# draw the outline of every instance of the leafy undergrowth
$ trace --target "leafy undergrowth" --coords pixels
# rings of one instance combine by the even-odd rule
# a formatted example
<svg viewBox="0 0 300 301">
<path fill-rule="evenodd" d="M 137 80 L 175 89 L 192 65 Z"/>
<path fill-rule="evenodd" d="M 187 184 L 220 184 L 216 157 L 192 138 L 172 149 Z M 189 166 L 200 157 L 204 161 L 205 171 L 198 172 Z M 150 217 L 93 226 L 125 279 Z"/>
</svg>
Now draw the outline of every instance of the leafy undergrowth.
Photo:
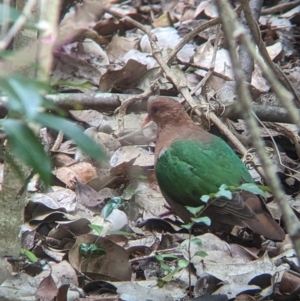
<svg viewBox="0 0 300 301">
<path fill-rule="evenodd" d="M 54 167 L 52 185 L 45 192 L 37 177 L 32 178 L 28 186 L 30 197 L 24 212 L 25 221 L 22 231 L 22 245 L 25 262 L 16 276 L 10 278 L 10 267 L 4 262 L 2 281 L 0 296 L 30 301 L 29 296 L 51 300 L 56 296 L 58 301 L 71 300 L 186 300 L 193 297 L 199 300 L 261 300 L 269 297 L 274 300 L 282 300 L 282 296 L 295 300 L 300 284 L 296 255 L 288 235 L 283 242 L 266 241 L 247 230 L 234 227 L 230 234 L 212 233 L 209 227 L 201 227 L 191 234 L 173 214 L 166 214 L 168 208 L 156 182 L 153 168 L 156 131 L 155 125 L 139 128 L 146 113 L 132 112 L 124 116 L 124 130 L 121 135 L 114 135 L 121 129 L 112 114 L 103 114 L 94 110 L 70 110 L 71 117 L 86 128 L 85 132 L 104 148 L 107 157 L 100 161 L 93 160 L 80 150 L 69 140 L 56 141 L 56 134 L 45 129 L 41 134 L 47 149 L 52 149 L 51 156 Z M 89 37 L 79 41 L 77 34 L 70 43 L 62 46 L 56 56 L 52 79 L 57 91 L 80 92 L 94 91 L 136 94 L 146 90 L 159 71 L 158 64 L 151 54 L 149 39 L 143 32 L 106 13 L 96 24 L 89 22 L 74 26 L 72 14 L 62 22 L 73 24 L 74 30 L 81 31 L 92 24 L 101 46 Z M 116 10 L 148 26 L 152 25 L 164 58 L 190 30 L 216 16 L 216 9 L 212 1 L 158 1 L 154 4 L 143 1 L 132 1 L 131 5 L 111 4 L 110 8 Z M 300 6 L 277 14 L 265 14 L 258 21 L 271 58 L 276 62 L 284 62 L 283 69 L 289 76 L 290 81 L 297 84 L 299 74 L 296 47 L 289 42 L 294 33 L 293 25 L 297 25 Z M 286 192 L 286 198 L 297 213 L 299 184 L 297 167 L 298 153 L 294 145 L 300 143 L 294 125 L 280 124 L 265 124 L 260 133 L 271 144 L 271 135 L 280 150 L 281 161 L 277 159 L 276 149 L 268 149 Z M 190 89 L 195 88 L 210 67 L 214 51 L 213 45 L 218 29 L 217 24 L 201 32 L 178 53 L 173 72 L 184 75 Z M 197 87 L 195 94 L 199 96 L 202 89 L 220 101 L 222 97 L 221 89 L 232 76 L 228 52 L 221 42 L 216 57 L 214 73 L 204 87 Z M 253 73 L 251 87 L 258 103 L 266 106 L 277 105 L 276 97 L 269 92 L 270 86 L 256 67 Z M 157 89 L 164 95 L 177 95 L 174 85 L 161 75 Z M 262 181 L 254 167 L 259 161 L 251 150 L 245 158 L 252 175 L 258 184 Z M 247 136 L 243 120 L 230 124 L 241 140 L 247 140 Z M 281 220 L 281 213 L 270 193 L 267 206 L 277 220 Z M 211 294 L 216 295 L 214 299 L 209 299 Z"/>
</svg>

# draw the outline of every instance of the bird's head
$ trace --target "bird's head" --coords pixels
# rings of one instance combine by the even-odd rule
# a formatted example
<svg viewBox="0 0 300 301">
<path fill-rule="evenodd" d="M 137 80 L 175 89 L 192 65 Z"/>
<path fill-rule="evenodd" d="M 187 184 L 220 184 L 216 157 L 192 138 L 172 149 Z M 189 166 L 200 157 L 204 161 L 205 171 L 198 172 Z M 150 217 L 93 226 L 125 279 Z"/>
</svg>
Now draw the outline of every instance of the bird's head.
<svg viewBox="0 0 300 301">
<path fill-rule="evenodd" d="M 168 97 L 159 97 L 149 102 L 147 110 L 148 114 L 142 123 L 143 127 L 151 121 L 153 121 L 161 128 L 167 124 L 177 124 L 181 122 L 185 122 L 190 119 L 188 115 L 185 111 L 183 106 L 180 103 L 173 99 Z"/>
</svg>

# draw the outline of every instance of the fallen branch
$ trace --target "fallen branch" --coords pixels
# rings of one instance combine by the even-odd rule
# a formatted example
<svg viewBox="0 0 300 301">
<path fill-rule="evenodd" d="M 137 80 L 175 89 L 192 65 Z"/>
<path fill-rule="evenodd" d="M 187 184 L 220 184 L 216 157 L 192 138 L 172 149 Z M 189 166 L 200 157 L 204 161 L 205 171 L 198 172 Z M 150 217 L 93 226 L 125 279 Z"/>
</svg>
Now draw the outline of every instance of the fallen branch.
<svg viewBox="0 0 300 301">
<path fill-rule="evenodd" d="M 92 109 L 104 113 L 112 113 L 120 106 L 121 102 L 133 96 L 129 94 L 119 94 L 96 92 L 91 93 L 85 93 L 51 94 L 45 96 L 46 99 L 58 107 L 65 110 L 87 110 Z M 260 120 L 268 122 L 288 123 L 292 124 L 293 123 L 286 110 L 282 107 L 275 106 L 253 105 L 252 109 L 259 118 Z M 216 115 L 221 115 L 232 120 L 243 119 L 242 115 L 236 108 L 234 104 L 229 106 L 225 107 L 225 112 L 223 107 L 217 108 L 214 111 Z M 148 99 L 144 99 L 130 104 L 127 111 L 129 113 L 137 113 L 146 111 Z M 6 97 L 0 97 L 0 118 L 4 118 L 7 113 L 6 105 Z M 158 96 L 149 96 L 149 100 L 153 99 Z M 172 97 L 178 100 L 180 98 Z M 300 115 L 300 110 L 298 110 L 298 114 Z"/>
</svg>

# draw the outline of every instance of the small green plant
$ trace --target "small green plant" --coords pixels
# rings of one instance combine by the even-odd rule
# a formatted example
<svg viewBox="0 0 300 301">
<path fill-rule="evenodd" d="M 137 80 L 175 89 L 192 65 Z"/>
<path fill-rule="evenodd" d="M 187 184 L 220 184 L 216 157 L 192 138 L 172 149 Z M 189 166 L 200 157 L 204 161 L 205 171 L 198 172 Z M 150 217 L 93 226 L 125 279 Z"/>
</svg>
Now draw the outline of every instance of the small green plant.
<svg viewBox="0 0 300 301">
<path fill-rule="evenodd" d="M 166 283 L 171 281 L 174 275 L 182 269 L 188 266 L 189 262 L 187 260 L 183 259 L 178 259 L 178 256 L 177 256 L 173 254 L 158 254 L 155 256 L 158 261 L 160 265 L 161 270 L 168 273 L 167 275 L 163 277 L 158 279 L 158 286 L 161 287 Z M 177 261 L 175 267 L 171 268 L 166 262 L 172 260 Z"/>
<path fill-rule="evenodd" d="M 243 191 L 247 191 L 260 196 L 265 197 L 264 191 L 269 191 L 270 193 L 270 189 L 268 186 L 258 185 L 254 184 L 256 183 L 245 183 L 238 186 L 229 186 L 225 184 L 221 185 L 219 189 L 216 193 L 210 193 L 209 195 L 205 195 L 201 196 L 200 200 L 205 203 L 209 203 L 209 201 L 213 201 L 215 199 L 223 197 L 228 199 L 231 200 L 232 198 L 232 193 Z"/>
<path fill-rule="evenodd" d="M 186 206 L 186 209 L 194 216 L 189 224 L 182 225 L 183 228 L 188 229 L 190 234 L 189 243 L 187 247 L 185 244 L 184 248 L 186 248 L 189 255 L 189 263 L 194 256 L 204 257 L 208 254 L 204 251 L 196 251 L 192 258 L 190 248 L 191 244 L 195 244 L 199 247 L 203 246 L 202 245 L 202 241 L 198 238 L 192 238 L 192 227 L 197 223 L 203 223 L 210 227 L 211 221 L 209 217 L 205 216 L 200 216 L 205 212 L 205 208 L 219 198 L 226 198 L 231 200 L 233 196 L 232 194 L 238 192 L 243 191 L 247 191 L 257 195 L 265 196 L 264 191 L 270 191 L 269 187 L 256 185 L 255 183 L 245 183 L 237 187 L 235 186 L 221 185 L 218 191 L 214 193 L 210 193 L 209 195 L 202 195 L 200 198 L 201 202 L 208 205 L 202 205 L 198 207 L 192 207 Z"/>
<path fill-rule="evenodd" d="M 79 247 L 79 251 L 80 255 L 86 258 L 95 258 L 100 257 L 106 254 L 106 251 L 97 245 L 97 242 L 103 230 L 103 227 L 98 225 L 92 224 L 87 225 L 94 231 L 99 235 L 94 243 L 87 244 L 89 243 L 81 243 Z"/>
<path fill-rule="evenodd" d="M 96 258 L 102 256 L 106 254 L 106 251 L 97 245 L 98 240 L 101 236 L 103 231 L 103 227 L 99 225 L 93 224 L 89 224 L 88 226 L 94 231 L 96 232 L 98 236 L 95 242 L 90 244 L 86 243 L 81 243 L 79 249 L 79 254 L 87 258 Z M 106 234 L 110 234 L 130 235 L 132 235 L 130 233 L 122 231 L 112 231 L 110 232 Z"/>
<path fill-rule="evenodd" d="M 198 246 L 202 246 L 202 243 L 200 239 L 196 238 L 191 238 L 193 239 L 189 239 L 189 244 L 188 246 L 184 245 L 183 247 L 184 249 L 188 249 L 189 256 L 189 260 L 183 259 L 179 259 L 177 255 L 171 254 L 158 254 L 155 256 L 159 263 L 162 271 L 167 272 L 167 275 L 163 277 L 158 279 L 158 286 L 161 287 L 166 283 L 171 281 L 174 275 L 181 270 L 187 267 L 193 257 L 197 256 L 204 257 L 208 254 L 204 251 L 197 251 L 191 258 L 190 254 L 190 244 L 194 243 L 198 245 Z M 167 263 L 168 262 L 173 259 L 176 263 L 172 269 Z"/>
<path fill-rule="evenodd" d="M 100 247 L 96 244 L 97 240 L 95 243 L 89 244 L 85 243 L 81 243 L 79 250 L 80 255 L 86 258 L 97 258 L 102 256 L 106 254 L 106 251 Z"/>
<path fill-rule="evenodd" d="M 210 193 L 209 195 L 202 195 L 200 198 L 201 202 L 207 204 L 208 207 L 215 200 L 219 198 L 226 198 L 230 200 L 232 199 L 232 194 L 238 192 L 243 191 L 247 191 L 260 196 L 265 197 L 264 191 L 270 191 L 270 188 L 267 186 L 257 185 L 254 183 L 245 183 L 239 186 L 229 186 L 224 184 L 220 186 L 218 191 L 214 193 Z M 205 211 L 206 205 L 202 205 L 198 207 L 194 207 L 186 206 L 186 209 L 195 217 L 191 218 L 192 223 L 187 224 L 181 226 L 186 229 L 190 230 L 195 223 L 203 223 L 209 226 L 211 225 L 211 221 L 209 217 L 203 216 L 199 216 Z"/>
<path fill-rule="evenodd" d="M 110 199 L 103 208 L 102 211 L 103 217 L 106 219 L 114 210 L 119 208 L 125 205 L 125 200 L 123 198 L 119 197 L 114 197 Z"/>
<path fill-rule="evenodd" d="M 38 262 L 39 260 L 34 253 L 26 249 L 21 249 L 21 254 L 24 254 L 28 259 L 30 261 L 34 263 Z"/>
</svg>

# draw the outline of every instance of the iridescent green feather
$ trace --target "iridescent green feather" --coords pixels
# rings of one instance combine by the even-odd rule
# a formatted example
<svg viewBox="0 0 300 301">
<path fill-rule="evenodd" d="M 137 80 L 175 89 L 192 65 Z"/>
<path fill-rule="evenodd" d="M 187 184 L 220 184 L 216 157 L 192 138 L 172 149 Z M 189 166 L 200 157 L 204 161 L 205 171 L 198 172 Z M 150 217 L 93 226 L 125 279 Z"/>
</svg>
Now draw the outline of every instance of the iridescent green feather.
<svg viewBox="0 0 300 301">
<path fill-rule="evenodd" d="M 172 143 L 166 150 L 162 151 L 156 162 L 156 176 L 160 186 L 164 193 L 174 201 L 185 206 L 201 206 L 200 197 L 205 194 L 217 192 L 219 188 L 222 184 L 237 186 L 243 183 L 253 183 L 253 180 L 246 167 L 229 146 L 221 138 L 215 137 L 207 144 L 197 140 L 179 140 Z"/>
</svg>

